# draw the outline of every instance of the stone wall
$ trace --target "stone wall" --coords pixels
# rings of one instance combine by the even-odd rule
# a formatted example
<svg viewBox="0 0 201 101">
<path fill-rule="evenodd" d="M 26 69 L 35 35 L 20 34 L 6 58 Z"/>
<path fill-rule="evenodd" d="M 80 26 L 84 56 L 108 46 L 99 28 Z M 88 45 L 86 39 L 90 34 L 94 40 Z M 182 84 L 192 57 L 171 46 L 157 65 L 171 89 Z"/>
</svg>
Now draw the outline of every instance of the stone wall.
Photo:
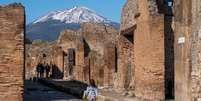
<svg viewBox="0 0 201 101">
<path fill-rule="evenodd" d="M 192 2 L 192 6 L 188 6 L 188 7 L 192 7 L 192 34 L 190 38 L 191 44 L 191 60 L 192 58 L 191 80 L 192 90 L 191 88 L 192 93 L 191 96 L 192 94 L 192 98 L 191 100 L 197 101 L 201 100 L 201 67 L 200 69 L 201 63 L 201 44 L 200 46 L 201 42 L 201 12 L 200 14 L 201 8 L 200 9 L 201 3 L 201 1 L 195 0 L 188 0 Z"/>
<path fill-rule="evenodd" d="M 68 76 L 73 76 L 76 80 L 85 81 L 84 78 L 84 71 L 83 73 L 84 69 L 84 45 L 83 38 L 80 33 L 81 32 L 78 32 L 70 30 L 66 30 L 62 31 L 60 36 L 59 37 L 57 41 L 57 46 L 61 47 L 63 51 L 63 53 L 64 51 L 67 57 L 67 60 L 63 61 L 65 62 L 69 62 L 65 64 L 67 65 L 61 66 L 66 70 L 64 70 L 66 78 L 70 77 Z M 70 65 L 68 58 L 70 54 L 69 53 L 69 49 L 73 49 L 75 53 L 75 65 L 71 66 Z M 71 68 L 73 73 L 72 75 L 68 75 L 70 74 L 69 72 Z"/>
<path fill-rule="evenodd" d="M 191 0 L 185 0 L 187 1 L 179 0 L 175 0 L 174 3 L 175 3 L 174 10 L 174 25 L 175 45 L 174 43 L 175 47 L 175 101 L 191 101 L 190 92 L 190 73 L 191 69 L 190 58 L 190 39 L 189 41 L 191 34 Z"/>
<path fill-rule="evenodd" d="M 128 42 L 123 44 L 122 46 L 119 50 L 119 58 L 120 64 L 118 65 L 119 69 L 121 69 L 118 75 L 120 75 L 120 80 L 127 81 L 125 80 L 131 78 L 131 84 L 134 86 L 135 90 L 135 95 L 143 99 L 152 100 L 161 100 L 165 99 L 165 84 L 164 80 L 165 74 L 165 65 L 164 67 L 165 60 L 165 56 L 164 49 L 165 51 L 164 40 L 164 27 L 163 4 L 163 0 L 128 0 L 126 4 L 123 9 L 122 17 L 121 22 L 121 29 L 120 33 L 121 37 L 119 41 L 121 42 L 121 38 L 127 39 L 133 43 L 133 46 L 132 45 L 132 44 L 129 46 Z M 133 73 L 132 77 L 124 75 L 129 73 L 125 71 L 130 71 L 129 68 L 125 68 L 125 65 L 129 65 L 121 59 L 125 59 L 123 58 L 130 59 L 134 62 L 134 65 L 131 65 L 132 68 L 134 73 Z M 134 59 L 132 59 L 132 56 L 124 55 L 122 55 L 122 53 L 129 54 L 134 56 Z M 121 85 L 125 85 L 124 82 L 120 82 Z M 133 47 L 135 48 L 131 49 L 128 47 Z M 125 47 L 125 50 L 122 48 L 123 47 Z M 129 52 L 122 52 L 124 51 L 128 51 Z M 121 65 L 125 64 L 124 66 Z"/>
<path fill-rule="evenodd" d="M 119 83 L 116 83 L 115 87 L 119 90 L 127 90 L 131 88 L 132 90 L 134 87 L 134 49 L 133 42 L 129 41 L 124 35 L 120 35 L 122 36 L 119 36 L 117 48 L 118 54 L 117 75 L 118 79 L 117 82 Z M 130 37 L 133 38 L 132 34 Z"/>
<path fill-rule="evenodd" d="M 85 76 L 85 77 L 89 77 L 89 79 L 94 79 L 99 86 L 104 86 L 106 87 L 113 86 L 113 82 L 114 75 L 113 75 L 115 67 L 115 45 L 117 38 L 117 32 L 115 28 L 101 24 L 95 23 L 84 23 L 81 28 L 81 34 L 82 34 L 84 39 L 85 57 L 86 63 L 88 67 L 85 67 L 85 72 L 88 71 L 89 73 L 90 74 L 86 73 Z M 110 60 L 110 61 L 107 60 L 111 59 Z"/>
<path fill-rule="evenodd" d="M 62 79 L 64 75 L 64 53 L 62 49 L 63 48 L 59 46 L 55 46 L 52 53 L 51 52 L 52 56 L 52 64 L 53 62 L 52 73 L 53 77 L 55 77 L 59 79 Z"/>
<path fill-rule="evenodd" d="M 138 3 L 138 8 L 140 15 L 135 19 L 137 20 L 136 29 L 134 33 L 134 56 L 135 72 L 134 76 L 135 80 L 135 94 L 137 97 L 141 97 L 143 99 L 147 99 L 152 101 L 165 99 L 165 95 L 164 72 L 165 71 L 164 64 L 165 59 L 164 54 L 164 17 L 162 13 L 161 15 L 159 4 L 155 1 L 150 2 L 150 0 L 140 0 Z M 157 6 L 155 7 L 150 8 L 150 4 L 152 6 Z"/>
<path fill-rule="evenodd" d="M 76 63 L 75 74 L 76 77 L 74 77 L 78 80 L 82 81 L 86 81 L 89 80 L 85 78 L 85 75 L 86 75 L 89 73 L 85 74 L 84 69 L 85 71 L 87 68 L 85 65 L 85 60 L 84 56 L 85 52 L 84 47 L 84 42 L 82 37 L 80 37 L 78 38 L 76 44 L 77 42 L 76 53 L 76 57 L 75 55 L 76 61 L 75 59 Z"/>
<path fill-rule="evenodd" d="M 124 6 L 122 10 L 121 21 L 120 31 L 121 31 L 129 30 L 127 29 L 133 27 L 136 23 L 135 17 L 139 16 L 138 7 L 138 3 L 137 5 L 138 0 L 127 0 L 127 2 Z"/>
<path fill-rule="evenodd" d="M 11 5 L 2 7 L 1 5 L 0 8 L 0 41 L 1 39 L 0 46 L 0 99 L 4 101 L 23 101 L 23 89 L 24 61 L 24 30 L 25 20 L 24 22 L 25 16 L 24 11 L 24 7 L 18 4 L 13 4 Z"/>
<path fill-rule="evenodd" d="M 100 80 L 103 74 L 104 78 L 104 82 L 103 80 L 104 86 L 105 87 L 113 87 L 114 85 L 114 79 L 115 71 L 116 63 L 114 63 L 118 61 L 115 60 L 116 56 L 116 52 L 115 54 L 116 50 L 115 45 L 111 43 L 106 43 L 104 49 L 104 68 L 100 68 L 99 70 L 99 74 Z"/>
<path fill-rule="evenodd" d="M 114 44 L 116 42 L 117 38 L 117 33 L 118 33 L 116 29 L 110 26 L 106 26 L 106 25 L 99 23 L 101 24 L 97 23 L 84 23 L 81 28 L 81 33 L 83 36 L 83 37 L 88 45 L 91 51 L 92 50 L 96 51 L 100 54 L 103 55 L 104 51 L 103 46 L 104 48 L 104 43 L 106 43 L 110 42 Z"/>
<path fill-rule="evenodd" d="M 121 18 L 121 23 L 120 34 L 118 38 L 117 50 L 118 56 L 117 54 L 118 59 L 117 70 L 117 78 L 115 87 L 117 90 L 117 91 L 121 92 L 123 91 L 124 93 L 128 91 L 129 91 L 129 95 L 134 95 L 135 82 L 134 77 L 135 66 L 134 65 L 134 31 L 136 28 L 136 19 L 140 14 L 138 8 L 138 0 L 127 0 L 127 1 L 123 8 Z"/>
</svg>

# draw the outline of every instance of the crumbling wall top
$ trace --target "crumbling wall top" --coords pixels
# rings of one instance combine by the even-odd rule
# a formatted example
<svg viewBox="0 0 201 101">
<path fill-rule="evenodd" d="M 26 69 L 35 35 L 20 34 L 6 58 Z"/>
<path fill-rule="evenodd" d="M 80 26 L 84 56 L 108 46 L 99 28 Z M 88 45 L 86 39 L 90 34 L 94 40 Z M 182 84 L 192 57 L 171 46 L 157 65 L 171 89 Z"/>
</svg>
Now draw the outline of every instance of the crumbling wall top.
<svg viewBox="0 0 201 101">
<path fill-rule="evenodd" d="M 23 7 L 24 9 L 24 6 L 20 3 L 11 3 L 13 4 L 4 5 L 0 5 L 0 9 L 5 8 L 18 7 Z"/>
<path fill-rule="evenodd" d="M 115 43 L 117 35 L 118 35 L 118 32 L 114 27 L 105 25 L 106 24 L 98 23 L 85 23 L 81 25 L 81 32 L 83 35 L 85 39 L 90 39 L 97 38 L 97 41 L 98 39 L 100 43 L 105 42 L 107 41 Z"/>
<path fill-rule="evenodd" d="M 62 44 L 64 42 L 71 41 L 75 41 L 79 35 L 78 34 L 77 32 L 70 30 L 65 30 L 61 32 L 59 37 L 57 41 L 57 44 Z"/>
<path fill-rule="evenodd" d="M 126 30 L 134 30 L 135 28 L 136 22 L 136 18 L 140 16 L 144 16 L 143 14 L 145 13 L 151 16 L 157 16 L 163 14 L 164 10 L 164 3 L 163 1 L 165 0 L 145 0 L 141 1 L 135 0 L 127 0 L 127 2 L 124 6 L 122 12 L 121 19 L 121 23 L 120 34 L 127 34 L 128 31 Z M 147 9 L 148 11 L 149 12 L 141 11 L 140 10 L 140 6 Z M 145 3 L 140 3 L 143 2 Z"/>
<path fill-rule="evenodd" d="M 133 25 L 134 27 L 136 23 L 135 19 L 136 15 L 137 17 L 139 13 L 138 10 L 138 0 L 127 0 L 127 2 L 124 6 L 122 11 L 121 20 L 121 27 L 120 31 L 123 31 L 133 27 Z"/>
</svg>

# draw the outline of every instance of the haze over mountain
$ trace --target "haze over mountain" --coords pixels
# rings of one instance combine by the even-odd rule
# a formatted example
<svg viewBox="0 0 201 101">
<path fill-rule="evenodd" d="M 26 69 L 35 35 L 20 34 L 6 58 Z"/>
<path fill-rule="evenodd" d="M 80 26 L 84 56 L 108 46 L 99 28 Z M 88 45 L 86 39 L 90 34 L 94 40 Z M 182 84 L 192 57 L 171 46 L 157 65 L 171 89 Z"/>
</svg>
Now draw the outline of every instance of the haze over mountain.
<svg viewBox="0 0 201 101">
<path fill-rule="evenodd" d="M 79 29 L 81 24 L 85 22 L 92 22 L 99 23 L 103 23 L 108 26 L 113 26 L 118 29 L 119 27 L 119 23 L 114 22 L 98 14 L 94 11 L 86 7 L 75 7 L 71 9 L 70 9 L 54 11 L 50 12 L 47 14 L 39 18 L 33 22 L 27 25 L 26 30 L 26 37 L 31 40 L 34 40 L 39 39 L 49 41 L 53 41 L 57 39 L 59 35 L 62 30 L 67 29 L 77 30 Z"/>
</svg>

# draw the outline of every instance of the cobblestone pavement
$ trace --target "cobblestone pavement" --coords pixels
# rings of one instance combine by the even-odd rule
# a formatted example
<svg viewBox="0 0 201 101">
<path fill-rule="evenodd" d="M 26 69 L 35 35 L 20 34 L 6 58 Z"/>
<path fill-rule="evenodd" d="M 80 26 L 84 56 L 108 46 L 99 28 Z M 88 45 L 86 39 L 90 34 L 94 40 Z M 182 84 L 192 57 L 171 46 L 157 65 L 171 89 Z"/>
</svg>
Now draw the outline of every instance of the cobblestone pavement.
<svg viewBox="0 0 201 101">
<path fill-rule="evenodd" d="M 24 98 L 25 100 L 23 101 L 82 101 L 82 100 L 75 97 L 71 95 L 69 95 L 65 93 L 57 91 L 51 88 L 47 87 L 35 82 L 29 81 L 25 81 L 25 91 Z"/>
</svg>

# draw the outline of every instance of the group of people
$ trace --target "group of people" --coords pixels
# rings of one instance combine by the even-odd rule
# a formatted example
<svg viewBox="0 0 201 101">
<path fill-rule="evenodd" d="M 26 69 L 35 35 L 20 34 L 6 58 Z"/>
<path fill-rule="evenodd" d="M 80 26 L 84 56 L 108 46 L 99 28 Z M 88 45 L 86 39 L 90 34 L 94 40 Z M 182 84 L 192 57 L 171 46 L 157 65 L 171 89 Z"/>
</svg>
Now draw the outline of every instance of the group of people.
<svg viewBox="0 0 201 101">
<path fill-rule="evenodd" d="M 84 101 L 96 101 L 97 100 L 98 92 L 97 87 L 94 80 L 92 79 L 89 80 L 89 85 L 88 86 L 84 92 L 83 97 Z M 40 78 L 47 77 L 48 79 L 50 71 L 51 67 L 50 65 L 46 64 L 45 65 L 41 63 L 39 63 L 36 68 L 37 76 L 37 78 Z M 45 75 L 47 76 L 44 76 Z"/>
<path fill-rule="evenodd" d="M 46 77 L 50 77 L 49 76 L 50 70 L 50 65 L 46 64 L 45 65 L 41 63 L 39 63 L 36 68 L 37 78 L 41 78 L 45 77 L 44 75 L 46 75 Z"/>
</svg>

